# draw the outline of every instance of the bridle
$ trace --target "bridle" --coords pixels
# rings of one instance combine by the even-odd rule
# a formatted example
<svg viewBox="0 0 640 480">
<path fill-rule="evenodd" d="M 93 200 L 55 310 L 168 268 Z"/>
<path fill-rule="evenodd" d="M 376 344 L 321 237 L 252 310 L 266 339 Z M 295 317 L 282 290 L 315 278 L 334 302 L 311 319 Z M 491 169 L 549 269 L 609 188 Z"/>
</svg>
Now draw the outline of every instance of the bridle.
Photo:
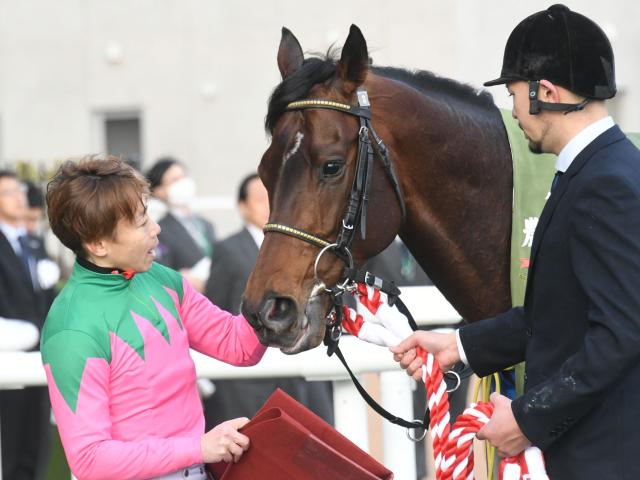
<svg viewBox="0 0 640 480">
<path fill-rule="evenodd" d="M 409 311 L 399 297 L 400 292 L 393 282 L 388 282 L 361 270 L 355 269 L 351 250 L 359 226 L 361 239 L 366 239 L 366 228 L 368 204 L 372 180 L 373 164 L 375 158 L 374 145 L 386 173 L 391 183 L 399 205 L 403 223 L 406 216 L 406 208 L 399 181 L 392 163 L 390 162 L 387 147 L 372 127 L 370 104 L 366 90 L 358 89 L 357 93 L 358 105 L 352 105 L 325 99 L 305 99 L 289 103 L 284 111 L 299 111 L 311 109 L 329 109 L 358 117 L 360 125 L 358 136 L 358 149 L 355 175 L 338 235 L 333 242 L 295 226 L 273 222 L 267 223 L 264 228 L 264 233 L 280 233 L 300 240 L 321 249 L 314 262 L 314 274 L 316 283 L 320 283 L 318 272 L 319 261 L 325 253 L 332 252 L 347 264 L 341 279 L 333 287 L 324 289 L 331 297 L 333 314 L 328 314 L 326 332 L 324 340 L 328 355 L 336 354 L 349 373 L 355 386 L 368 404 L 378 413 L 391 422 L 409 429 L 424 429 L 424 434 L 429 423 L 427 411 L 423 420 L 407 421 L 388 412 L 369 396 L 348 366 L 338 346 L 339 339 L 342 331 L 343 293 L 356 289 L 356 282 L 364 283 L 379 289 L 388 295 L 390 305 L 394 304 L 407 318 L 412 328 L 418 329 Z"/>
<path fill-rule="evenodd" d="M 358 228 L 362 239 L 366 239 L 366 227 L 369 196 L 372 180 L 374 156 L 374 147 L 370 137 L 372 137 L 385 171 L 391 182 L 401 210 L 402 220 L 406 217 L 406 209 L 399 182 L 393 166 L 389 159 L 387 148 L 382 140 L 376 133 L 371 124 L 371 112 L 367 91 L 361 88 L 357 92 L 358 106 L 322 99 L 305 99 L 289 103 L 284 111 L 299 111 L 311 109 L 329 109 L 358 117 L 360 123 L 356 169 L 353 183 L 337 238 L 333 242 L 294 226 L 273 222 L 265 224 L 264 233 L 276 232 L 293 237 L 322 249 L 316 259 L 314 272 L 317 280 L 317 268 L 319 260 L 324 253 L 331 251 L 344 261 L 351 270 L 354 266 L 351 250 Z"/>
<path fill-rule="evenodd" d="M 286 106 L 285 111 L 299 111 L 311 109 L 329 109 L 358 117 L 360 125 L 358 136 L 358 150 L 355 174 L 345 211 L 336 240 L 332 242 L 314 234 L 293 226 L 275 222 L 267 223 L 264 228 L 264 234 L 275 232 L 293 237 L 317 247 L 321 249 L 316 258 L 314 265 L 314 275 L 317 284 L 322 284 L 318 275 L 318 267 L 321 257 L 328 252 L 332 252 L 348 265 L 342 278 L 333 287 L 324 289 L 332 298 L 335 315 L 327 317 L 327 333 L 325 340 L 331 354 L 335 350 L 341 331 L 342 294 L 349 289 L 353 289 L 358 271 L 355 269 L 351 249 L 359 226 L 361 239 L 366 239 L 366 228 L 368 204 L 372 180 L 374 157 L 374 147 L 370 137 L 372 137 L 384 169 L 390 180 L 399 204 L 403 222 L 406 214 L 406 208 L 397 175 L 388 155 L 388 149 L 371 125 L 371 111 L 367 90 L 357 89 L 358 106 L 325 99 L 305 99 L 292 102 Z"/>
</svg>

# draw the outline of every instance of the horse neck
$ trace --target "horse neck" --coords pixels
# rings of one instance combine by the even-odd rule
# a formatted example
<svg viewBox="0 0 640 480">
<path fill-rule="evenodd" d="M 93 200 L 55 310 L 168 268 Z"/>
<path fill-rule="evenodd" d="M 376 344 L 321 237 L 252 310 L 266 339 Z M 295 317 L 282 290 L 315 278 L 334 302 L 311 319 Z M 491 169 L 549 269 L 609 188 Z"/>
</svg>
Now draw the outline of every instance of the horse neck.
<svg viewBox="0 0 640 480">
<path fill-rule="evenodd" d="M 396 87 L 398 93 L 389 95 L 389 85 L 375 106 L 374 126 L 381 124 L 390 141 L 388 145 L 400 179 L 408 214 L 400 232 L 401 237 L 418 262 L 443 294 L 466 320 L 473 321 L 504 311 L 510 307 L 509 265 L 512 193 L 512 165 L 508 142 L 498 109 L 484 111 L 478 106 L 464 107 L 462 102 L 452 108 L 452 103 L 435 100 L 411 89 L 404 92 Z"/>
</svg>

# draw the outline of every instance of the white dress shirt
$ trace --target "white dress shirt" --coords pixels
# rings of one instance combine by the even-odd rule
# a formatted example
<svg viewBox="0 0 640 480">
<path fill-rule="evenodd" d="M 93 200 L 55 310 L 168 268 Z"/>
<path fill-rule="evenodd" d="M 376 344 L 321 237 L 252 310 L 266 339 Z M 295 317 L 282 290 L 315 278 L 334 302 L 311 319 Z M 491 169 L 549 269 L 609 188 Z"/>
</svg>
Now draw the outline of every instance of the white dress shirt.
<svg viewBox="0 0 640 480">
<path fill-rule="evenodd" d="M 565 173 L 578 154 L 599 136 L 607 130 L 615 125 L 611 116 L 608 116 L 591 124 L 580 132 L 563 147 L 558 156 L 556 162 L 556 170 Z"/>
<path fill-rule="evenodd" d="M 20 255 L 22 252 L 22 248 L 19 242 L 19 237 L 26 235 L 26 229 L 23 227 L 15 227 L 6 223 L 0 223 L 0 229 L 11 245 L 16 255 Z"/>
<path fill-rule="evenodd" d="M 264 234 L 263 230 L 252 224 L 247 223 L 245 226 L 258 247 L 259 250 L 260 248 L 262 243 L 264 239 Z"/>
</svg>

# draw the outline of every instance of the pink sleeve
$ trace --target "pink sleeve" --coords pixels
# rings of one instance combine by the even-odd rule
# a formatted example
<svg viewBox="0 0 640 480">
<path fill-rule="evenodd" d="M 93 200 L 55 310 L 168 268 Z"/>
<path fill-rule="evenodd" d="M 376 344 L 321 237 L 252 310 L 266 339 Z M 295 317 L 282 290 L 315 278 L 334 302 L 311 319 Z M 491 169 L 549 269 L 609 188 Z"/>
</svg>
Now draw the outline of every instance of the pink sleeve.
<svg viewBox="0 0 640 480">
<path fill-rule="evenodd" d="M 266 351 L 266 347 L 260 343 L 253 329 L 242 315 L 235 316 L 219 308 L 204 296 L 193 289 L 187 281 L 183 278 L 183 298 L 180 307 L 180 316 L 188 333 L 190 346 L 200 352 L 230 364 L 238 366 L 249 366 L 258 363 Z"/>
<path fill-rule="evenodd" d="M 49 363 L 45 367 L 53 410 L 67 458 L 72 472 L 80 480 L 150 478 L 166 474 L 203 461 L 200 445 L 200 436 L 189 437 L 155 438 L 138 441 L 116 441 L 111 438 L 111 424 L 109 412 L 109 366 L 106 360 L 101 358 L 88 358 L 82 376 L 74 413 L 63 397 L 55 382 Z"/>
</svg>

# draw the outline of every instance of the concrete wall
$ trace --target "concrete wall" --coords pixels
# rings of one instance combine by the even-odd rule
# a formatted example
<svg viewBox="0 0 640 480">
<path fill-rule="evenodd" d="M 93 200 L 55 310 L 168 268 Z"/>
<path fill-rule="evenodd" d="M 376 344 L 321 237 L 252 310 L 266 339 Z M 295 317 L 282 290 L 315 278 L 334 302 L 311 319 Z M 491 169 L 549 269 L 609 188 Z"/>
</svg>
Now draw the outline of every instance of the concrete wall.
<svg viewBox="0 0 640 480">
<path fill-rule="evenodd" d="M 147 167 L 160 155 L 172 154 L 182 159 L 192 170 L 220 232 L 227 233 L 239 224 L 232 209 L 237 182 L 247 172 L 255 169 L 269 141 L 262 128 L 268 95 L 280 79 L 275 60 L 282 25 L 291 29 L 307 51 L 323 52 L 334 42 L 341 47 L 351 23 L 357 24 L 365 34 L 374 63 L 430 70 L 477 86 L 499 73 L 504 45 L 514 25 L 529 14 L 547 7 L 548 1 L 487 0 L 483 2 L 419 0 L 325 0 L 321 2 L 286 0 L 109 0 L 0 0 L 0 161 L 11 162 L 22 160 L 52 163 L 55 159 L 104 150 L 102 117 L 116 112 L 139 112 L 142 122 L 142 166 Z M 640 75 L 640 64 L 637 60 L 640 32 L 633 19 L 640 18 L 640 3 L 629 0 L 580 0 L 568 5 L 598 21 L 610 35 L 617 58 L 617 77 L 622 96 L 613 106 L 620 124 L 627 129 L 640 130 Z M 497 103 L 508 108 L 509 100 L 503 87 L 492 89 Z"/>
</svg>

